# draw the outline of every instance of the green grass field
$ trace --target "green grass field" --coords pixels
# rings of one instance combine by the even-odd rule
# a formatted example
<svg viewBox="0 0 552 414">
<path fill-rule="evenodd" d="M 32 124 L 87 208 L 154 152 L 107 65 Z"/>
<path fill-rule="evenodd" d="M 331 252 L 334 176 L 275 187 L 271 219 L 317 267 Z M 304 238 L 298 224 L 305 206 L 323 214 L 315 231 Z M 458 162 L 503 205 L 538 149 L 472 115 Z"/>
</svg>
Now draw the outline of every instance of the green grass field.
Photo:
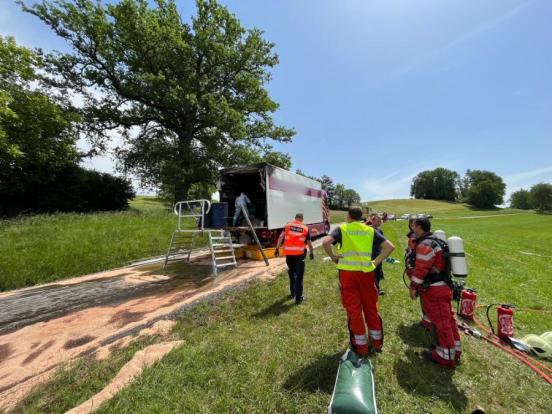
<svg viewBox="0 0 552 414">
<path fill-rule="evenodd" d="M 177 219 L 170 206 L 153 197 L 138 196 L 130 203 L 131 207 L 128 211 L 84 214 L 68 214 L 38 215 L 10 220 L 0 220 L 0 250 L 3 254 L 0 263 L 0 291 L 15 289 L 124 266 L 133 261 L 165 253 L 172 233 L 176 227 Z M 332 222 L 344 221 L 345 212 L 332 212 Z"/>
<path fill-rule="evenodd" d="M 0 263 L 0 291 L 38 284 L 123 266 L 134 260 L 162 254 L 166 251 L 172 232 L 176 225 L 176 216 L 166 206 L 152 198 L 138 197 L 131 203 L 129 211 L 86 214 L 68 214 L 40 215 L 10 220 L 0 221 L 0 249 L 2 256 Z"/>
<path fill-rule="evenodd" d="M 271 282 L 254 284 L 246 290 L 228 293 L 223 300 L 198 306 L 182 316 L 172 336 L 184 340 L 184 345 L 147 370 L 127 389 L 99 409 L 101 413 L 172 412 L 215 413 L 324 413 L 331 394 L 339 357 L 348 344 L 345 313 L 340 305 L 336 274 L 333 264 L 322 260 L 323 254 L 319 249 L 315 262 L 308 262 L 305 279 L 306 303 L 297 307 L 287 300 L 287 275 L 283 274 Z M 552 404 L 550 386 L 518 361 L 481 340 L 463 336 L 465 350 L 462 365 L 454 371 L 445 370 L 421 360 L 417 354 L 429 344 L 429 338 L 417 324 L 420 314 L 419 303 L 409 299 L 401 278 L 402 266 L 386 264 L 383 284 L 386 294 L 380 301 L 385 328 L 384 353 L 373 358 L 379 407 L 382 413 L 469 413 L 477 404 L 490 413 L 548 413 Z M 552 217 L 533 214 L 506 215 L 467 219 L 465 209 L 456 214 L 447 214 L 446 218 L 433 220 L 434 227 L 464 237 L 470 266 L 469 286 L 477 288 L 480 303 L 506 302 L 517 304 L 516 337 L 552 330 L 550 267 L 552 236 Z M 113 363 L 85 361 L 61 373 L 52 383 L 39 389 L 27 399 L 20 412 L 62 412 L 85 400 L 101 389 L 131 355 L 131 351 L 122 351 L 113 357 Z M 397 248 L 393 256 L 401 259 L 405 243 L 406 221 L 386 223 L 383 230 Z M 140 348 L 144 344 L 138 343 L 132 350 Z"/>
</svg>

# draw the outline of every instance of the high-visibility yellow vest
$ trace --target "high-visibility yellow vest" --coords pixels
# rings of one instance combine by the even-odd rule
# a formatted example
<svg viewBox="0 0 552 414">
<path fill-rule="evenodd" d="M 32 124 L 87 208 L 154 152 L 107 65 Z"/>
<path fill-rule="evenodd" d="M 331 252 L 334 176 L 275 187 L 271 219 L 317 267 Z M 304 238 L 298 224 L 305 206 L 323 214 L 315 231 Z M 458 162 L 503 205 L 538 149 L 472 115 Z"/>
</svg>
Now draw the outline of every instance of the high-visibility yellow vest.
<svg viewBox="0 0 552 414">
<path fill-rule="evenodd" d="M 339 261 L 337 265 L 337 269 L 343 270 L 369 272 L 374 272 L 375 267 L 372 263 L 372 249 L 374 238 L 374 229 L 360 222 L 351 222 L 340 226 L 342 241 L 338 248 L 338 253 L 343 256 Z"/>
</svg>

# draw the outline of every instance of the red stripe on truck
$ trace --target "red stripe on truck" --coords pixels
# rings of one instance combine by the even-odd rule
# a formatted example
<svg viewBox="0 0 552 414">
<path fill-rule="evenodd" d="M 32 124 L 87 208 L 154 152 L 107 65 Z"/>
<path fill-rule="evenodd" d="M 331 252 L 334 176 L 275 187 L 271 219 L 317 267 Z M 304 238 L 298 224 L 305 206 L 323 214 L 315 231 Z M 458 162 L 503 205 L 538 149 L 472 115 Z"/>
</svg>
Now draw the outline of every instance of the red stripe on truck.
<svg viewBox="0 0 552 414">
<path fill-rule="evenodd" d="M 319 189 L 312 188 L 302 184 L 288 181 L 280 179 L 273 176 L 269 178 L 269 189 L 274 190 L 290 193 L 292 193 L 309 196 L 311 197 L 322 198 L 323 191 Z"/>
</svg>

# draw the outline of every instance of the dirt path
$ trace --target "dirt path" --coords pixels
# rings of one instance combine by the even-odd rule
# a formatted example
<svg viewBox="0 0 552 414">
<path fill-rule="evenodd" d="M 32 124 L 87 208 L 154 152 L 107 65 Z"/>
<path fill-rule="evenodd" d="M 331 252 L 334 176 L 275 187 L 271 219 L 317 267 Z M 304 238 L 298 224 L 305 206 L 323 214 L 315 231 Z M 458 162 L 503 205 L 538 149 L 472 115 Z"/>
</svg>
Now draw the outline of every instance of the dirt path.
<svg viewBox="0 0 552 414">
<path fill-rule="evenodd" d="M 164 273 L 160 262 L 118 269 L 41 286 L 0 294 L 0 408 L 9 409 L 29 392 L 33 386 L 48 379 L 58 366 L 80 356 L 92 353 L 161 319 L 168 318 L 194 302 L 217 294 L 224 290 L 241 285 L 250 280 L 274 277 L 282 271 L 285 265 L 284 259 L 271 259 L 268 269 L 263 262 L 240 261 L 239 267 L 220 274 L 218 278 L 210 277 L 210 266 L 196 258 L 197 262 L 189 266 L 182 262 L 173 262 Z"/>
</svg>

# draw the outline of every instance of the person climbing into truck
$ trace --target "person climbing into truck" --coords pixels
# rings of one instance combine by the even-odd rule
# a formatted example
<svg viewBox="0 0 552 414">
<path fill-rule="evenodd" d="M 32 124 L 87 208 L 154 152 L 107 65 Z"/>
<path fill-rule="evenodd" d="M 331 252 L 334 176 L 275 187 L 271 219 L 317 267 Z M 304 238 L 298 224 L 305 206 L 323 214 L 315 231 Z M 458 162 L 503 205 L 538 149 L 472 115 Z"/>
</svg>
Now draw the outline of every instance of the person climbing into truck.
<svg viewBox="0 0 552 414">
<path fill-rule="evenodd" d="M 238 226 L 243 218 L 243 213 L 241 207 L 243 207 L 249 216 L 249 208 L 252 207 L 252 203 L 248 196 L 242 191 L 239 196 L 235 200 L 235 210 L 233 218 L 233 225 L 234 227 Z"/>
<path fill-rule="evenodd" d="M 383 323 L 378 311 L 378 291 L 375 278 L 375 269 L 380 264 L 391 254 L 395 247 L 373 228 L 361 222 L 362 210 L 357 207 L 351 207 L 348 212 L 346 223 L 333 230 L 323 241 L 324 250 L 336 265 L 338 270 L 342 303 L 347 313 L 351 347 L 353 351 L 362 357 L 368 356 L 371 350 L 375 352 L 381 352 L 383 343 Z M 372 252 L 377 250 L 381 252 L 373 259 Z M 332 245 L 337 245 L 337 254 L 333 253 Z M 366 334 L 365 320 L 368 327 L 369 344 Z"/>
<path fill-rule="evenodd" d="M 309 230 L 307 226 L 303 224 L 304 217 L 302 213 L 296 213 L 294 221 L 287 223 L 278 240 L 275 252 L 275 256 L 279 256 L 279 249 L 283 242 L 284 254 L 286 257 L 286 263 L 288 267 L 288 272 L 290 283 L 290 298 L 295 300 L 297 305 L 301 304 L 304 300 L 303 295 L 303 279 L 305 268 L 306 247 L 309 247 L 309 259 L 314 259 L 313 247 Z"/>
</svg>

